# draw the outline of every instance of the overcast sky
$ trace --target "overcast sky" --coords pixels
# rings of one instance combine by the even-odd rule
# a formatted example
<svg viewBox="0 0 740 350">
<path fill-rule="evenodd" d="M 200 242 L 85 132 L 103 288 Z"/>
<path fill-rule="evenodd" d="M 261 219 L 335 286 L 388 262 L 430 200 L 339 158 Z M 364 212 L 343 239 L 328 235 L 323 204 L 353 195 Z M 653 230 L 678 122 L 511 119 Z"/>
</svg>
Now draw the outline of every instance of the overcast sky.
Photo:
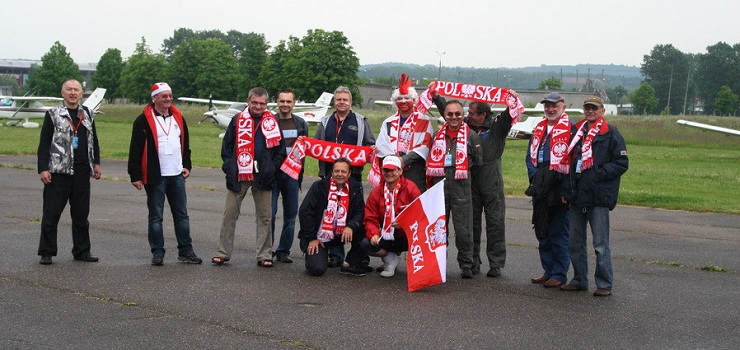
<svg viewBox="0 0 740 350">
<path fill-rule="evenodd" d="M 587 0 L 538 1 L 532 0 L 486 0 L 460 1 L 438 0 L 413 1 L 361 0 L 287 0 L 265 1 L 231 0 L 212 1 L 128 0 L 124 1 L 52 0 L 4 0 L 2 6 L 0 59 L 39 59 L 59 40 L 77 63 L 96 63 L 108 48 L 120 48 L 125 60 L 143 36 L 154 52 L 158 52 L 164 39 L 172 36 L 175 30 L 182 27 L 197 30 L 213 29 L 263 33 L 271 46 L 291 36 L 303 37 L 309 29 L 339 30 L 347 37 L 362 64 L 393 62 L 438 65 L 441 56 L 442 65 L 485 68 L 588 64 L 620 64 L 637 66 L 656 44 L 672 44 L 684 53 L 704 53 L 707 46 L 723 41 L 731 45 L 740 42 L 740 0 L 623 0 L 619 1 Z"/>
</svg>

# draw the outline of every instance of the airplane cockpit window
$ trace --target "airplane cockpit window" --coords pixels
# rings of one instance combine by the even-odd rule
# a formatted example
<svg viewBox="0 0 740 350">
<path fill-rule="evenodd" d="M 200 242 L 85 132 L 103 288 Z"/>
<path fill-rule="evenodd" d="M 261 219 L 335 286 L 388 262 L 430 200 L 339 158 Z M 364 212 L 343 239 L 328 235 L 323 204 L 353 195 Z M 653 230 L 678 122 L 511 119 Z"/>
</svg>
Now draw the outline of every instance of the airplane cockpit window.
<svg viewBox="0 0 740 350">
<path fill-rule="evenodd" d="M 241 111 L 245 109 L 247 106 L 247 104 L 242 102 L 238 102 L 236 103 L 232 103 L 229 107 L 229 109 L 237 110 Z"/>
<path fill-rule="evenodd" d="M 5 98 L 0 101 L 0 106 L 12 106 L 13 100 L 10 98 Z"/>
</svg>

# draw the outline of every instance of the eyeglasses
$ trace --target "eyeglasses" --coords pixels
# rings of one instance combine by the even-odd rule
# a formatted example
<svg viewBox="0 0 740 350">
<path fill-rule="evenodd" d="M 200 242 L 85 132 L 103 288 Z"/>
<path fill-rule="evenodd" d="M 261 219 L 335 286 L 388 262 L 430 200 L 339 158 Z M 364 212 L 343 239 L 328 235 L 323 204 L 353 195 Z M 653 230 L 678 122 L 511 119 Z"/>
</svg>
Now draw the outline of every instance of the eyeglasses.
<svg viewBox="0 0 740 350">
<path fill-rule="evenodd" d="M 461 112 L 448 112 L 444 115 L 448 117 L 458 116 L 458 117 L 463 115 L 463 113 Z"/>
<path fill-rule="evenodd" d="M 593 105 L 585 105 L 583 106 L 584 110 L 598 110 L 602 108 L 602 107 L 597 106 Z"/>
</svg>

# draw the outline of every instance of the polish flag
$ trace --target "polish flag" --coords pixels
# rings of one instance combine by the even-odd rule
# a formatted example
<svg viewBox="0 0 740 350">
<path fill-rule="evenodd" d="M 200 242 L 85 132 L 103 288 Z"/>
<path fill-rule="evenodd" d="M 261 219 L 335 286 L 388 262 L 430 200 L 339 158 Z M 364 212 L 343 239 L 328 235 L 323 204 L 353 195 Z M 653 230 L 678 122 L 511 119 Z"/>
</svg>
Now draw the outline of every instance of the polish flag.
<svg viewBox="0 0 740 350">
<path fill-rule="evenodd" d="M 408 205 L 396 218 L 406 234 L 409 248 L 407 255 L 407 270 L 408 292 L 414 291 L 426 287 L 446 282 L 447 248 L 447 230 L 445 217 L 444 180 L 442 180 Z"/>
</svg>

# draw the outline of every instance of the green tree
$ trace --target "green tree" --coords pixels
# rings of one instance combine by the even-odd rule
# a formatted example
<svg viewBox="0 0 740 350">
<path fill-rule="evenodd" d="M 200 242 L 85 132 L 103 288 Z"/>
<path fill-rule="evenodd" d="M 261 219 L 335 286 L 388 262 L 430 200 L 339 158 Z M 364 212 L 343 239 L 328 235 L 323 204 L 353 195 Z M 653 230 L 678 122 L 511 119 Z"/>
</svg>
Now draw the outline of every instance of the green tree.
<svg viewBox="0 0 740 350">
<path fill-rule="evenodd" d="M 196 40 L 217 39 L 225 41 L 226 35 L 221 32 L 222 31 L 217 30 L 193 31 L 192 29 L 184 28 L 180 28 L 175 30 L 172 37 L 166 38 L 163 42 L 161 52 L 165 57 L 167 61 L 180 45 L 190 40 Z"/>
<path fill-rule="evenodd" d="M 658 105 L 659 101 L 655 94 L 655 90 L 649 83 L 643 82 L 632 94 L 630 97 L 633 105 L 633 109 L 635 114 L 647 114 L 654 113 L 655 109 Z"/>
<path fill-rule="evenodd" d="M 59 96 L 63 82 L 69 79 L 75 79 L 84 83 L 84 78 L 80 72 L 79 67 L 72 59 L 66 48 L 57 40 L 45 55 L 41 59 L 41 66 L 32 67 L 26 91 L 29 91 L 44 96 Z"/>
<path fill-rule="evenodd" d="M 11 76 L 3 74 L 0 74 L 0 86 L 5 87 L 10 87 L 10 94 L 13 95 L 17 95 L 22 93 L 21 90 L 20 86 L 18 83 L 17 79 Z"/>
<path fill-rule="evenodd" d="M 607 88 L 606 91 L 609 101 L 615 104 L 619 104 L 628 99 L 628 91 L 623 85 L 619 85 L 613 88 Z"/>
<path fill-rule="evenodd" d="M 206 98 L 210 95 L 219 99 L 237 99 L 237 93 L 236 89 L 238 80 L 237 63 L 231 52 L 230 47 L 222 41 L 217 39 L 209 39 L 205 40 L 190 40 L 180 45 L 172 55 L 166 69 L 167 80 L 178 96 L 189 96 Z"/>
<path fill-rule="evenodd" d="M 541 90 L 558 91 L 562 89 L 562 85 L 560 80 L 559 79 L 554 77 L 550 77 L 550 78 L 544 80 L 539 83 L 538 88 L 539 89 Z"/>
<path fill-rule="evenodd" d="M 715 109 L 714 101 L 721 90 L 720 86 L 727 86 L 734 91 L 740 91 L 740 44 L 737 44 L 733 47 L 723 42 L 707 47 L 707 53 L 699 55 L 697 62 L 696 77 L 695 77 L 699 97 L 703 100 L 705 113 L 712 114 Z"/>
<path fill-rule="evenodd" d="M 689 74 L 691 55 L 685 54 L 670 44 L 665 45 L 656 45 L 649 55 L 643 55 L 643 63 L 640 70 L 645 78 L 644 82 L 649 83 L 655 90 L 655 95 L 659 100 L 659 106 L 664 107 L 669 106 L 670 114 L 678 114 L 683 112 L 683 103 L 686 90 L 686 79 Z"/>
<path fill-rule="evenodd" d="M 238 62 L 238 70 L 240 78 L 239 84 L 247 89 L 257 86 L 264 85 L 260 80 L 260 74 L 268 58 L 268 51 L 270 47 L 263 34 L 251 33 L 242 33 L 232 30 L 227 34 L 226 43 L 231 45 L 235 57 Z M 247 94 L 247 90 L 239 93 Z"/>
<path fill-rule="evenodd" d="M 145 38 L 142 37 L 141 42 L 137 44 L 133 54 L 126 63 L 121 73 L 121 77 L 119 87 L 121 95 L 136 103 L 145 103 L 151 101 L 150 88 L 152 84 L 161 81 L 164 76 L 165 62 L 163 55 L 153 54 L 147 44 Z"/>
<path fill-rule="evenodd" d="M 281 40 L 273 49 L 263 67 L 260 73 L 259 80 L 264 88 L 269 92 L 271 96 L 276 96 L 277 92 L 290 86 L 286 84 L 284 73 L 285 71 L 285 63 L 291 54 L 296 52 L 300 46 L 300 42 L 298 38 L 290 36 L 288 40 Z"/>
<path fill-rule="evenodd" d="M 295 45 L 289 45 L 283 59 L 282 72 L 278 72 L 283 80 L 283 86 L 292 87 L 299 99 L 313 100 L 325 91 L 332 92 L 339 86 L 346 86 L 352 91 L 354 104 L 362 107 L 362 97 L 357 86 L 362 82 L 358 76 L 359 60 L 343 33 L 339 31 L 326 31 L 319 29 L 311 30 Z"/>
<path fill-rule="evenodd" d="M 109 101 L 114 99 L 120 97 L 119 86 L 120 77 L 124 66 L 120 50 L 115 48 L 109 48 L 101 57 L 96 67 L 96 71 L 92 77 L 92 80 L 95 88 L 99 87 L 106 88 L 106 97 Z"/>
<path fill-rule="evenodd" d="M 731 87 L 724 85 L 726 86 L 721 86 L 714 101 L 717 113 L 721 115 L 734 115 L 736 109 L 738 104 L 738 96 L 732 92 Z"/>
</svg>

